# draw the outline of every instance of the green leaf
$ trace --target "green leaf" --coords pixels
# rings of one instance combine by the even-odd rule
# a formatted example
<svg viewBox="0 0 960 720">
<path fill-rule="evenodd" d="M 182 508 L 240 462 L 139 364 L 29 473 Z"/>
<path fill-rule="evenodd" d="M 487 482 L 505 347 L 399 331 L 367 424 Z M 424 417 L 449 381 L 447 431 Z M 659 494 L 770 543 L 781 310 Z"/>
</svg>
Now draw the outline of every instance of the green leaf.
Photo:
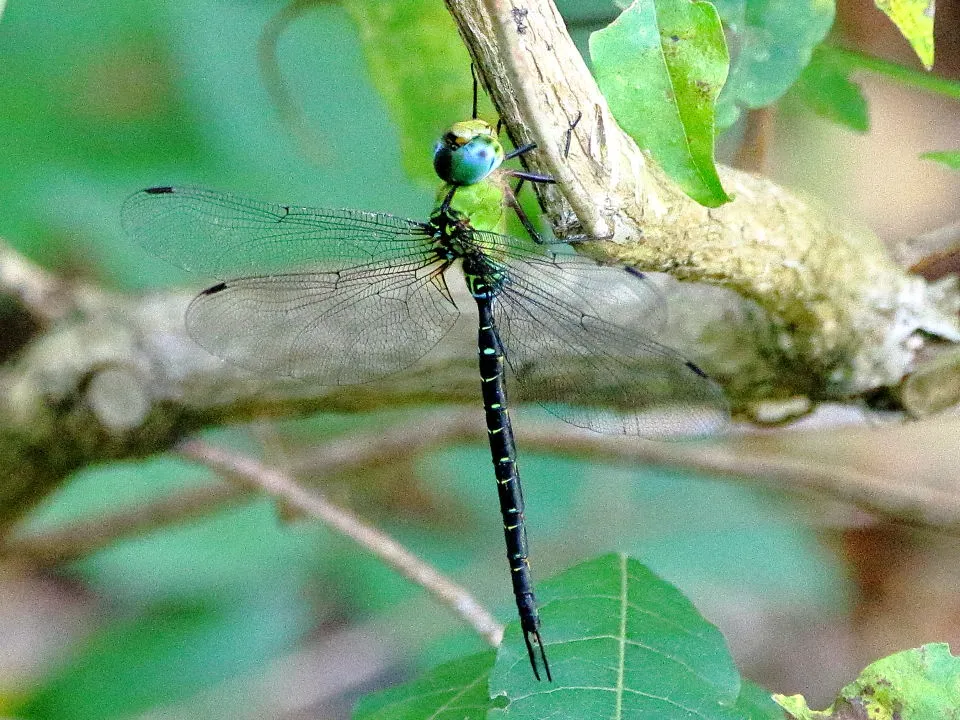
<svg viewBox="0 0 960 720">
<path fill-rule="evenodd" d="M 790 88 L 810 61 L 814 48 L 820 44 L 832 25 L 835 11 L 834 0 L 713 0 L 728 32 L 733 57 L 728 80 L 717 102 L 718 127 L 726 129 L 736 121 L 741 108 L 756 109 L 772 104 Z"/>
<path fill-rule="evenodd" d="M 442 3 L 431 0 L 409 0 L 397 3 L 386 3 L 381 0 L 342 0 L 341 4 L 348 12 L 358 28 L 363 53 L 371 72 L 371 78 L 384 100 L 399 131 L 403 166 L 411 177 L 432 187 L 437 185 L 430 149 L 445 128 L 455 120 L 469 118 L 472 104 L 472 81 L 469 56 L 450 14 Z"/>
<path fill-rule="evenodd" d="M 804 70 L 791 92 L 814 112 L 823 117 L 857 132 L 866 132 L 869 128 L 867 102 L 858 85 L 850 80 L 850 63 L 838 61 L 837 56 L 819 47 L 814 53 L 810 63 Z"/>
<path fill-rule="evenodd" d="M 960 170 L 960 150 L 954 151 L 933 151 L 922 153 L 921 158 L 941 163 L 954 170 Z"/>
<path fill-rule="evenodd" d="M 353 711 L 353 720 L 422 720 L 427 717 L 436 720 L 485 720 L 488 709 L 494 705 L 489 697 L 488 681 L 495 654 L 492 650 L 441 665 L 412 682 L 371 695 L 361 700 Z"/>
<path fill-rule="evenodd" d="M 288 608 L 274 604 L 224 604 L 185 601 L 155 605 L 135 618 L 118 620 L 97 631 L 65 665 L 43 681 L 11 714 L 24 720 L 55 718 L 59 720 L 111 720 L 138 715 L 148 709 L 183 701 L 213 684 L 251 670 L 290 646 L 304 626 L 287 612 Z"/>
<path fill-rule="evenodd" d="M 783 711 L 774 700 L 772 695 L 767 689 L 748 681 L 743 681 L 740 695 L 737 701 L 736 708 L 742 713 L 745 720 L 783 720 Z"/>
<path fill-rule="evenodd" d="M 714 103 L 726 78 L 728 57 L 719 17 L 710 3 L 684 0 L 637 0 L 608 27 L 591 34 L 589 44 L 596 79 L 617 121 L 693 199 L 709 207 L 719 206 L 730 199 L 722 188 L 714 163 Z"/>
<path fill-rule="evenodd" d="M 875 0 L 876 6 L 886 14 L 910 43 L 922 63 L 928 70 L 932 68 L 934 60 L 934 39 L 933 35 L 935 6 L 935 0 Z"/>
<path fill-rule="evenodd" d="M 517 622 L 509 626 L 491 677 L 491 692 L 510 701 L 506 708 L 492 710 L 488 717 L 518 720 L 548 718 L 584 719 L 626 717 L 714 720 L 749 717 L 736 707 L 741 689 L 740 679 L 720 632 L 703 618 L 679 591 L 650 572 L 645 566 L 622 555 L 606 555 L 575 567 L 540 585 L 545 642 L 554 682 L 537 682 L 532 676 Z"/>
<path fill-rule="evenodd" d="M 872 720 L 957 720 L 960 716 L 960 657 L 951 656 L 948 644 L 938 643 L 900 652 L 877 661 L 868 666 L 854 682 L 842 689 L 835 703 L 825 711 L 810 710 L 801 695 L 789 696 L 775 695 L 774 699 L 783 707 L 791 720 L 842 720 L 846 718 L 868 718 Z"/>
</svg>

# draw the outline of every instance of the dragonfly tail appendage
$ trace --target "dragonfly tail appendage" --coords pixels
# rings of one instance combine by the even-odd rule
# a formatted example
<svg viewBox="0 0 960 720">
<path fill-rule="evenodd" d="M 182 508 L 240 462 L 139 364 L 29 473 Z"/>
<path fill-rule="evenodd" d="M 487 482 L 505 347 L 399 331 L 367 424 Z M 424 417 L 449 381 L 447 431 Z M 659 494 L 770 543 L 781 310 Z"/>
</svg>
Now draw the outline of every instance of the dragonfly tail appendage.
<svg viewBox="0 0 960 720">
<path fill-rule="evenodd" d="M 549 664 L 539 630 L 524 630 L 524 638 L 530 662 L 535 677 L 538 681 L 542 680 L 538 664 L 542 663 L 545 676 L 548 682 L 553 682 Z M 538 662 L 537 651 L 539 651 L 539 662 Z M 532 637 L 535 642 L 530 642 Z"/>
</svg>

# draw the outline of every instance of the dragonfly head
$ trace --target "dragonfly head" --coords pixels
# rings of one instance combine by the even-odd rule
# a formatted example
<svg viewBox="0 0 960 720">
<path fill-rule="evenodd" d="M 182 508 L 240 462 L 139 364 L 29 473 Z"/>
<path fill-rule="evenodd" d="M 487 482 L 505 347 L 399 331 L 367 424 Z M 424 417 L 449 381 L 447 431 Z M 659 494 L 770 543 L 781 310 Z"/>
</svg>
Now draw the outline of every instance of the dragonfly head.
<svg viewBox="0 0 960 720">
<path fill-rule="evenodd" d="M 455 123 L 445 132 L 435 146 L 433 162 L 436 172 L 443 181 L 452 185 L 470 185 L 481 182 L 504 161 L 504 151 L 492 127 L 484 121 L 476 119 Z"/>
</svg>

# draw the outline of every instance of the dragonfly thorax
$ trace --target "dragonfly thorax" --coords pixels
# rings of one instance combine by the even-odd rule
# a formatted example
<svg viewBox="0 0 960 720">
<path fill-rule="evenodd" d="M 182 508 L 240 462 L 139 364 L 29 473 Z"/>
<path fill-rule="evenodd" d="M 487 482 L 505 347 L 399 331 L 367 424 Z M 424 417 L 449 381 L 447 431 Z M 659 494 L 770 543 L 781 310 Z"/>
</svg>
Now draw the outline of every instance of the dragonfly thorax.
<svg viewBox="0 0 960 720">
<path fill-rule="evenodd" d="M 449 128 L 435 145 L 433 161 L 435 171 L 444 182 L 453 185 L 471 185 L 482 181 L 503 163 L 505 153 L 492 127 L 483 120 L 474 119 L 456 123 Z"/>
<path fill-rule="evenodd" d="M 431 234 L 435 242 L 435 252 L 437 257 L 449 263 L 459 259 L 462 264 L 462 271 L 470 293 L 475 298 L 488 298 L 496 296 L 502 290 L 506 277 L 506 272 L 502 265 L 487 254 L 475 235 L 475 231 L 468 216 L 448 208 L 444 210 L 438 209 L 431 217 L 430 224 Z"/>
</svg>

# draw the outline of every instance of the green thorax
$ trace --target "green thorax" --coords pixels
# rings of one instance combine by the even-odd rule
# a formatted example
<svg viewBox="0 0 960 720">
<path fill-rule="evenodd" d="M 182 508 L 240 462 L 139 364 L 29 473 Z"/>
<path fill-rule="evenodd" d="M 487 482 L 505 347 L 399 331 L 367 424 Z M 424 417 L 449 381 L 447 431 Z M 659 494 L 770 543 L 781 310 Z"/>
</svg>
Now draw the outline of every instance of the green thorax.
<svg viewBox="0 0 960 720">
<path fill-rule="evenodd" d="M 467 218 L 473 229 L 497 232 L 502 232 L 504 219 L 504 192 L 496 173 L 481 182 L 475 184 L 458 186 L 450 205 L 450 210 Z M 444 182 L 437 191 L 435 212 L 447 196 L 453 186 Z"/>
</svg>

